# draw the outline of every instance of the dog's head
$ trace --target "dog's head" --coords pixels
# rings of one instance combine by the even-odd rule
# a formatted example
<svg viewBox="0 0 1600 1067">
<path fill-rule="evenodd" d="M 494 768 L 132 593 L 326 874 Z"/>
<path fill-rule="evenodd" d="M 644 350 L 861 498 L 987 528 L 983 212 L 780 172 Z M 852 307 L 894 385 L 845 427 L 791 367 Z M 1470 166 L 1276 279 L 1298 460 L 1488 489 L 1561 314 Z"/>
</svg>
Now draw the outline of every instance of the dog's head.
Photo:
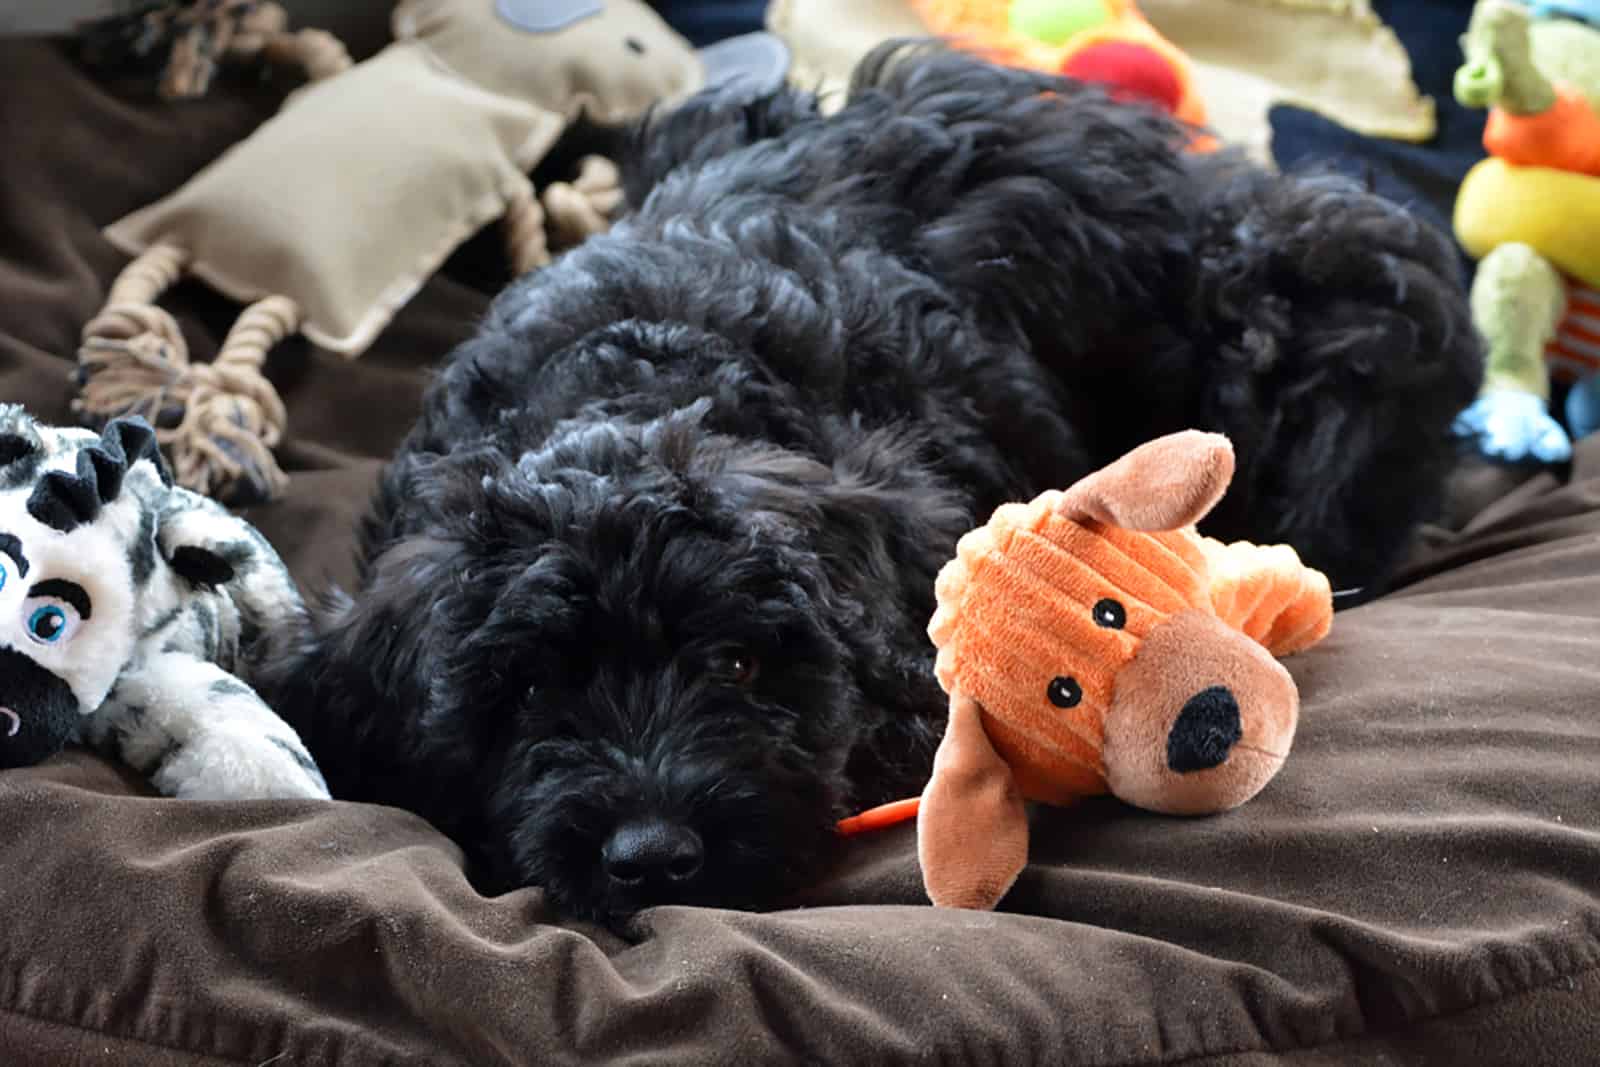
<svg viewBox="0 0 1600 1067">
<path fill-rule="evenodd" d="M 704 430 L 702 406 L 641 426 L 606 423 L 566 432 L 543 450 L 512 460 L 500 449 L 409 458 L 411 506 L 426 521 L 373 560 L 363 596 L 348 604 L 335 630 L 344 660 L 369 670 L 400 721 L 384 724 L 408 747 L 400 762 L 436 775 L 454 805 L 484 805 L 474 818 L 497 884 L 543 885 L 563 912 L 608 921 L 658 902 L 745 906 L 770 903 L 814 871 L 847 804 L 845 762 L 863 727 L 866 701 L 850 629 L 866 625 L 860 605 L 839 602 L 827 577 L 849 563 L 822 559 L 820 510 L 848 489 L 830 468 L 781 450 L 732 442 Z"/>
</svg>

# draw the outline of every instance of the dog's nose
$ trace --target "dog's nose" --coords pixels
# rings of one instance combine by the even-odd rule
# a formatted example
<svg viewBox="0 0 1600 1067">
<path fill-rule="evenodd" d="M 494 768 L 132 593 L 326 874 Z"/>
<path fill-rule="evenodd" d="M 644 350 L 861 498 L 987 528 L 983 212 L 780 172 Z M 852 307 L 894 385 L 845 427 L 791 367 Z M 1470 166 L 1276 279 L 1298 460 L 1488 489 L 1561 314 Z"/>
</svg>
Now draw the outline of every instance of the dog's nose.
<svg viewBox="0 0 1600 1067">
<path fill-rule="evenodd" d="M 615 830 L 602 848 L 602 858 L 607 875 L 618 887 L 634 890 L 680 886 L 692 881 L 701 871 L 704 860 L 704 847 L 699 835 L 689 827 L 659 818 L 646 818 L 624 823 Z"/>
<path fill-rule="evenodd" d="M 1240 709 L 1234 694 L 1225 686 L 1212 686 L 1188 698 L 1169 732 L 1167 747 L 1167 764 L 1172 771 L 1182 773 L 1204 770 L 1221 765 L 1242 736 Z"/>
</svg>

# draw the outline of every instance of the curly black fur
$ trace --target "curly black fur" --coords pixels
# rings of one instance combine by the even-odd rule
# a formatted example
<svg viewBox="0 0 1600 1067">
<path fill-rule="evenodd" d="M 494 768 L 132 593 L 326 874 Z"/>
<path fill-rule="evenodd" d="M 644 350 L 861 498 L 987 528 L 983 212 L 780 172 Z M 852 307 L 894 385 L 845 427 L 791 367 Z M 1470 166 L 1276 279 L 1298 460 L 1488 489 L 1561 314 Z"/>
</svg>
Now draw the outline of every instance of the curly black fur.
<svg viewBox="0 0 1600 1067">
<path fill-rule="evenodd" d="M 569 912 L 609 920 L 661 899 L 753 907 L 780 900 L 829 857 L 837 816 L 920 789 L 943 719 L 926 633 L 935 574 L 960 535 L 1001 503 L 1067 484 L 1142 440 L 1191 425 L 1226 432 L 1238 447 L 1238 478 L 1208 532 L 1290 542 L 1343 585 L 1379 580 L 1436 498 L 1451 449 L 1447 425 L 1476 392 L 1482 362 L 1448 239 L 1341 177 L 1269 175 L 1229 156 L 1187 156 L 1170 121 L 1077 85 L 931 50 L 882 49 L 865 62 L 844 110 L 826 119 L 808 95 L 704 96 L 641 127 L 629 166 L 632 216 L 501 295 L 478 334 L 449 359 L 362 529 L 359 590 L 331 598 L 300 647 L 277 665 L 276 698 L 308 741 L 336 794 L 417 809 L 468 846 L 486 885 L 541 884 Z M 704 871 L 671 891 L 641 892 L 606 879 L 600 849 L 619 822 L 648 814 L 693 827 L 705 844 Z"/>
</svg>

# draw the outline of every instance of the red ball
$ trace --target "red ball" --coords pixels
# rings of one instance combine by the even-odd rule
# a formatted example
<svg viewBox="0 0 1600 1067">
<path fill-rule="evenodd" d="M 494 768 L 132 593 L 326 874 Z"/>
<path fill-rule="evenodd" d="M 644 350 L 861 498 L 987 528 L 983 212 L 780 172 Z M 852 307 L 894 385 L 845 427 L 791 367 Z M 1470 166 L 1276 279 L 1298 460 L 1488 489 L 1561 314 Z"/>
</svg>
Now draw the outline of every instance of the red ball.
<svg viewBox="0 0 1600 1067">
<path fill-rule="evenodd" d="M 1182 85 L 1177 73 L 1162 54 L 1144 45 L 1120 41 L 1107 41 L 1091 45 L 1072 54 L 1062 66 L 1062 74 L 1084 81 L 1106 86 L 1113 97 L 1121 99 L 1141 99 L 1156 103 L 1170 112 L 1176 112 L 1182 97 Z"/>
</svg>

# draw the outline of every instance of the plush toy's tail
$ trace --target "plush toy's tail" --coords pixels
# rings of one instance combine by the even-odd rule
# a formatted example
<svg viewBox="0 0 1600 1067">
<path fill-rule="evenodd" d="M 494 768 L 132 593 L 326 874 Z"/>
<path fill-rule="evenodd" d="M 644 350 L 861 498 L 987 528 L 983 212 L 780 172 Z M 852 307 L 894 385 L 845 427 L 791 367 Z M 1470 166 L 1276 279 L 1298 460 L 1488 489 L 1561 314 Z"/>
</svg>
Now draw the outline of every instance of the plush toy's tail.
<svg viewBox="0 0 1600 1067">
<path fill-rule="evenodd" d="M 1321 572 L 1304 565 L 1292 548 L 1284 545 L 1260 546 L 1245 542 L 1227 544 L 1205 537 L 1200 541 L 1211 569 L 1211 598 L 1215 611 L 1224 622 L 1240 630 L 1278 657 L 1304 650 L 1324 638 L 1332 625 L 1333 597 L 1329 581 Z"/>
<path fill-rule="evenodd" d="M 844 836 L 853 836 L 872 832 L 904 822 L 914 820 L 918 817 L 921 800 L 919 796 L 894 801 L 874 807 L 838 821 L 836 825 L 837 832 Z"/>
</svg>

